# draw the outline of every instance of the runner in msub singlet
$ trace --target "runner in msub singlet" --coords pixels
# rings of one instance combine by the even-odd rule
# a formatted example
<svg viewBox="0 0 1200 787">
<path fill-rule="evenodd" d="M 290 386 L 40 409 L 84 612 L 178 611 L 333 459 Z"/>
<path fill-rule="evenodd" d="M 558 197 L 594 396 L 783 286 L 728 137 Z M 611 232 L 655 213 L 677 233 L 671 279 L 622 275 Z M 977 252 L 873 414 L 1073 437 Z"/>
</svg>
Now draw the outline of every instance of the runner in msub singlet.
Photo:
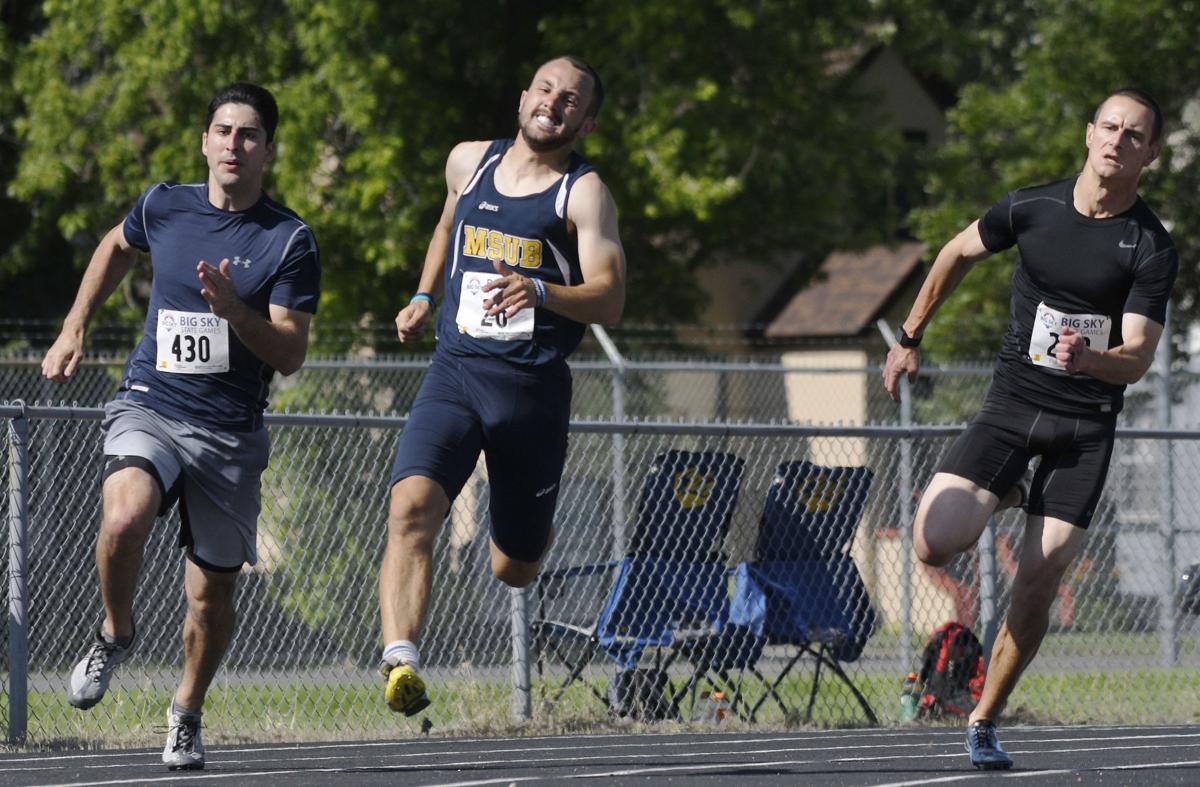
<svg viewBox="0 0 1200 787">
<path fill-rule="evenodd" d="M 437 348 L 400 440 L 391 476 L 387 545 L 380 576 L 385 701 L 389 708 L 412 716 L 430 704 L 420 670 L 418 643 L 430 599 L 435 535 L 483 451 L 490 484 L 491 558 L 493 575 L 513 588 L 527 586 L 535 577 L 552 538 L 552 523 L 566 452 L 572 378 L 565 360 L 580 342 L 587 323 L 613 324 L 620 318 L 624 302 L 625 262 L 612 198 L 593 168 L 572 148 L 594 129 L 603 94 L 599 75 L 581 59 L 561 56 L 540 66 L 518 104 L 519 132 L 516 139 L 461 143 L 451 151 L 446 165 L 447 199 L 426 255 L 419 291 L 395 319 L 401 342 L 419 337 L 435 307 L 434 291 L 445 290 L 437 325 Z"/>
<path fill-rule="evenodd" d="M 1037 651 L 1047 629 L 1049 610 L 1064 571 L 1081 550 L 1104 485 L 1125 387 L 1139 380 L 1151 365 L 1164 326 L 1167 303 L 1178 268 L 1177 254 L 1169 234 L 1137 193 L 1140 174 L 1159 154 L 1164 119 L 1154 99 L 1138 89 L 1123 89 L 1104 98 L 1086 129 L 1087 162 L 1075 178 L 1011 192 L 941 249 L 892 348 L 883 373 L 885 387 L 895 400 L 901 375 L 914 381 L 920 365 L 918 346 L 924 329 L 976 261 L 1015 245 L 1019 251 L 1012 284 L 1010 320 L 997 357 L 992 384 L 979 413 L 952 447 L 922 497 L 915 524 L 914 547 L 920 560 L 939 567 L 975 544 L 995 509 L 1018 506 L 1029 516 L 1007 619 L 996 639 L 982 696 L 969 718 L 967 748 L 974 766 L 985 769 L 1009 769 L 1013 761 L 1000 745 L 994 725 L 1019 677 Z M 1030 479 L 1024 476 L 1034 456 L 1042 457 Z"/>
<path fill-rule="evenodd" d="M 71 377 L 83 355 L 84 334 L 91 317 L 129 271 L 140 251 L 151 253 L 152 285 L 143 337 L 128 360 L 116 399 L 105 407 L 102 521 L 95 551 L 104 615 L 92 645 L 71 674 L 68 701 L 82 710 L 94 706 L 106 692 L 115 667 L 129 656 L 137 638 L 133 602 L 145 542 L 155 519 L 179 500 L 188 612 L 183 626 L 184 670 L 168 713 L 168 737 L 162 760 L 171 770 L 204 768 L 200 718 L 205 695 L 233 634 L 235 581 L 244 563 L 256 563 L 256 523 L 260 508 L 260 477 L 268 461 L 268 436 L 261 417 L 274 370 L 291 375 L 305 359 L 309 327 L 319 296 L 319 256 L 313 233 L 298 216 L 263 193 L 263 172 L 274 156 L 278 109 L 270 92 L 256 85 L 235 82 L 219 92 L 210 103 L 201 146 L 209 167 L 208 182 L 191 184 L 158 183 L 147 188 L 123 222 L 110 230 L 94 253 L 62 332 L 43 360 L 43 375 L 61 384 Z"/>
</svg>

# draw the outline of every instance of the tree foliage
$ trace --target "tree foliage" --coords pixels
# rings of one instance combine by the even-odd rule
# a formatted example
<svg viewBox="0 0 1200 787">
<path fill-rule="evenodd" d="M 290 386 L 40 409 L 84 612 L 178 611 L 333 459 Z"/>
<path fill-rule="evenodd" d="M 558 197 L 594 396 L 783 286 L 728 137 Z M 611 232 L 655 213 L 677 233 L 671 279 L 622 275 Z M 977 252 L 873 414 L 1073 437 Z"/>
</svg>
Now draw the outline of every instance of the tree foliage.
<svg viewBox="0 0 1200 787">
<path fill-rule="evenodd" d="M 1193 161 L 1197 122 L 1181 126 L 1182 111 L 1197 94 L 1200 3 L 1151 0 L 1133 7 L 1114 0 L 857 0 L 832 4 L 806 0 L 619 0 L 601 6 L 522 0 L 480 4 L 463 0 L 267 0 L 251 5 L 218 0 L 51 0 L 38 4 L 0 4 L 0 204 L 0 290 L 5 316 L 46 317 L 63 313 L 98 236 L 119 221 L 148 182 L 204 178 L 199 139 L 207 99 L 234 78 L 260 81 L 275 90 L 283 111 L 269 190 L 313 224 L 323 249 L 325 290 L 317 327 L 363 321 L 386 323 L 411 292 L 443 197 L 445 156 L 456 141 L 511 135 L 520 91 L 540 61 L 568 51 L 591 59 L 605 79 L 607 98 L 597 132 L 583 144 L 617 199 L 630 271 L 629 321 L 670 322 L 693 320 L 708 294 L 691 285 L 696 268 L 729 257 L 766 261 L 783 253 L 802 253 L 813 264 L 830 248 L 866 245 L 910 225 L 935 249 L 1010 188 L 1068 176 L 1082 165 L 1082 128 L 1099 98 L 1114 86 L 1139 83 L 1161 97 L 1174 132 L 1163 159 L 1144 180 L 1148 200 L 1171 225 L 1185 262 L 1176 299 L 1179 317 L 1195 317 L 1198 174 Z M 830 54 L 889 42 L 913 68 L 959 105 L 950 113 L 950 138 L 922 183 L 929 207 L 908 220 L 884 197 L 905 174 L 898 135 L 864 120 L 873 97 L 854 94 L 830 66 Z M 981 264 L 935 323 L 932 346 L 953 354 L 990 351 L 1005 319 L 1011 258 Z M 145 304 L 144 270 L 109 310 L 135 316 Z"/>
<path fill-rule="evenodd" d="M 1142 195 L 1169 227 L 1180 252 L 1180 274 L 1174 294 L 1175 316 L 1182 323 L 1196 319 L 1198 236 L 1200 229 L 1200 192 L 1195 157 L 1200 137 L 1200 119 L 1195 116 L 1200 90 L 1200 52 L 1194 45 L 1200 28 L 1200 3 L 1151 0 L 1134 5 L 1112 0 L 1038 0 L 1028 18 L 1029 44 L 1016 51 L 1013 80 L 1002 83 L 976 82 L 963 86 L 960 103 L 949 115 L 951 132 L 926 185 L 934 206 L 917 214 L 919 234 L 935 250 L 1010 189 L 1066 178 L 1080 171 L 1085 158 L 1084 133 L 1098 103 L 1112 90 L 1132 84 L 1145 88 L 1160 101 L 1167 116 L 1167 143 L 1158 162 L 1142 178 Z M 931 325 L 929 346 L 945 358 L 994 352 L 1006 321 L 1014 252 L 978 264 Z"/>
<path fill-rule="evenodd" d="M 538 64 L 561 51 L 580 54 L 593 62 L 605 80 L 607 98 L 598 130 L 583 146 L 616 196 L 630 265 L 630 318 L 666 322 L 694 318 L 705 295 L 689 284 L 694 268 L 723 255 L 760 260 L 782 249 L 816 250 L 885 236 L 890 227 L 876 205 L 891 136 L 860 122 L 861 104 L 827 68 L 828 53 L 863 40 L 864 2 L 828 4 L 807 0 L 682 0 L 672 3 L 618 0 L 602 7 L 524 0 L 494 3 L 355 0 L 266 0 L 252 5 L 210 0 L 50 0 L 43 4 L 39 28 L 20 44 L 14 75 L 20 157 L 8 189 L 30 215 L 23 236 L 0 263 L 0 279 L 9 287 L 35 268 L 47 243 L 56 243 L 62 278 L 74 282 L 99 236 L 120 219 L 149 181 L 203 179 L 199 140 L 207 99 L 221 85 L 235 79 L 257 80 L 275 90 L 283 111 L 269 189 L 315 227 L 324 259 L 322 322 L 387 321 L 412 290 L 445 191 L 444 158 L 456 141 L 512 135 L 519 94 Z M 131 284 L 124 300 L 130 315 L 144 305 L 144 293 Z"/>
</svg>

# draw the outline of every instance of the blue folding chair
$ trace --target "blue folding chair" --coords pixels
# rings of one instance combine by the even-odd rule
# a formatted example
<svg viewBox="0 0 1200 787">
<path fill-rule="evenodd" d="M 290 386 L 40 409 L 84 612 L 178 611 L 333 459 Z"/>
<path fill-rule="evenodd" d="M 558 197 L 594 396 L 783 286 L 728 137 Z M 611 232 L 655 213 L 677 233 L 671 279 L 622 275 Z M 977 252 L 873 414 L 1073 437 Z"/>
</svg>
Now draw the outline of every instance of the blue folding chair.
<svg viewBox="0 0 1200 787">
<path fill-rule="evenodd" d="M 697 668 L 686 690 L 693 691 L 702 677 L 732 693 L 734 711 L 753 722 L 763 704 L 772 697 L 786 715 L 792 713 L 778 688 L 805 655 L 813 657 L 814 671 L 804 721 L 810 722 L 824 668 L 848 687 L 872 725 L 879 723 L 873 709 L 840 664 L 857 660 L 874 629 L 876 616 L 859 573 L 847 551 L 864 508 L 872 477 L 869 469 L 858 467 L 824 467 L 801 461 L 780 464 L 767 494 L 754 561 L 741 563 L 735 568 L 732 597 L 727 614 L 720 622 L 715 633 L 683 645 L 680 650 Z M 795 652 L 774 680 L 768 680 L 757 667 L 765 645 L 795 647 Z M 740 693 L 741 683 L 731 677 L 734 670 L 749 671 L 766 685 L 766 691 L 752 707 Z"/>
<path fill-rule="evenodd" d="M 543 665 L 549 655 L 569 665 L 568 675 L 547 703 L 556 703 L 599 653 L 615 663 L 621 671 L 607 695 L 590 685 L 591 692 L 618 714 L 662 719 L 676 706 L 665 696 L 655 696 L 658 687 L 622 686 L 618 681 L 640 678 L 637 668 L 645 649 L 671 647 L 679 627 L 711 624 L 725 615 L 728 598 L 723 542 L 734 508 L 743 472 L 744 461 L 729 453 L 670 450 L 654 458 L 642 488 L 634 531 L 625 557 L 621 560 L 545 571 L 536 584 L 538 617 L 530 623 L 540 678 L 544 680 Z M 612 587 L 593 624 L 582 626 L 551 618 L 550 603 L 567 595 L 570 579 L 613 571 Z M 662 683 L 666 670 L 660 657 L 649 679 Z M 627 698 L 648 694 L 653 707 L 639 707 Z"/>
</svg>

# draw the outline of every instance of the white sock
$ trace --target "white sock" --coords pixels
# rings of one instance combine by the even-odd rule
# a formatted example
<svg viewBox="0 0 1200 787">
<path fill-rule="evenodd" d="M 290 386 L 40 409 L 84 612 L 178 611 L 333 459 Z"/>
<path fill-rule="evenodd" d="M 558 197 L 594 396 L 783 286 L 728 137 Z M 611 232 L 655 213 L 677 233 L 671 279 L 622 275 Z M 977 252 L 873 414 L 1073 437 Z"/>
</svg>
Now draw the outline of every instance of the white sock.
<svg viewBox="0 0 1200 787">
<path fill-rule="evenodd" d="M 416 669 L 420 669 L 420 660 L 417 647 L 413 642 L 406 640 L 398 640 L 387 644 L 383 651 L 382 659 L 392 665 L 407 664 Z"/>
<path fill-rule="evenodd" d="M 202 710 L 192 710 L 181 706 L 172 699 L 171 707 L 170 710 L 173 715 L 178 715 L 188 717 L 200 717 L 202 714 Z"/>
</svg>

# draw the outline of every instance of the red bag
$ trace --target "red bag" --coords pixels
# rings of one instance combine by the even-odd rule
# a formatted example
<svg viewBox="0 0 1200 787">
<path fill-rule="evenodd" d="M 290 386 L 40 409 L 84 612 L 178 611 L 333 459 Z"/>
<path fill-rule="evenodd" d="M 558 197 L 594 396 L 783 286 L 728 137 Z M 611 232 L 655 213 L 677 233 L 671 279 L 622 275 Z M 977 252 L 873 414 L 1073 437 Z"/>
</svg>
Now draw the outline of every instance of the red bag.
<svg viewBox="0 0 1200 787">
<path fill-rule="evenodd" d="M 947 622 L 938 627 L 931 636 L 924 651 L 920 677 L 923 689 L 918 712 L 921 717 L 938 718 L 944 715 L 967 717 L 974 708 L 981 695 L 985 677 L 985 671 L 982 646 L 971 630 L 957 622 Z"/>
</svg>

